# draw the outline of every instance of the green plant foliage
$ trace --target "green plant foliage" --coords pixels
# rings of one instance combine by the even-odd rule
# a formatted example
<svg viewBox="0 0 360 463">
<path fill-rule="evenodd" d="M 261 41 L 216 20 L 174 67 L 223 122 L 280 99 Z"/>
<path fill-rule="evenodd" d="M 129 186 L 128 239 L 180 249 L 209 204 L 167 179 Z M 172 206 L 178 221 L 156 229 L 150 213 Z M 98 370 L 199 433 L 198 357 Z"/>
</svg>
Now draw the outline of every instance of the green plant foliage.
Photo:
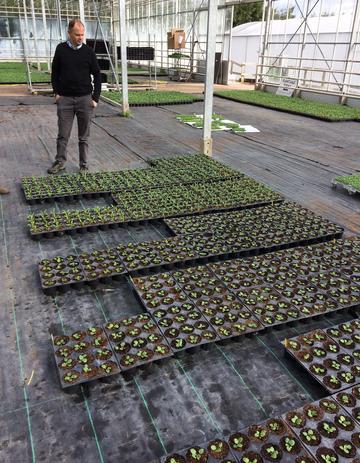
<svg viewBox="0 0 360 463">
<path fill-rule="evenodd" d="M 26 67 L 24 63 L 12 62 L 5 62 L 0 64 L 0 83 L 27 83 L 27 78 Z M 36 70 L 32 65 L 31 68 L 31 79 L 32 83 L 49 82 L 51 81 L 50 74 Z M 46 66 L 43 62 L 40 67 L 45 70 Z"/>
<path fill-rule="evenodd" d="M 202 100 L 202 98 L 198 97 L 188 94 L 179 92 L 163 91 L 137 91 L 129 92 L 129 105 L 151 105 L 191 103 Z M 120 103 L 122 102 L 122 96 L 117 92 L 108 92 L 106 96 L 109 99 L 115 102 Z"/>
<path fill-rule="evenodd" d="M 360 173 L 356 173 L 356 174 L 345 176 L 340 176 L 335 178 L 335 181 L 342 184 L 347 185 L 353 188 L 359 192 L 360 192 Z"/>
<path fill-rule="evenodd" d="M 336 121 L 355 120 L 360 121 L 360 109 L 337 104 L 331 104 L 305 100 L 295 97 L 290 98 L 285 96 L 276 95 L 271 93 L 254 90 L 255 91 L 241 90 L 227 90 L 223 91 L 218 91 L 214 93 L 215 95 L 244 103 L 251 104 L 268 108 L 280 110 L 330 121 Z"/>
<path fill-rule="evenodd" d="M 231 130 L 236 133 L 246 132 L 245 129 L 238 123 L 227 119 L 223 116 L 214 113 L 212 116 L 212 131 L 221 130 Z M 197 128 L 203 128 L 203 115 L 197 115 L 195 114 L 191 115 L 187 115 L 181 114 L 175 117 L 179 120 L 184 123 L 189 124 Z"/>
</svg>

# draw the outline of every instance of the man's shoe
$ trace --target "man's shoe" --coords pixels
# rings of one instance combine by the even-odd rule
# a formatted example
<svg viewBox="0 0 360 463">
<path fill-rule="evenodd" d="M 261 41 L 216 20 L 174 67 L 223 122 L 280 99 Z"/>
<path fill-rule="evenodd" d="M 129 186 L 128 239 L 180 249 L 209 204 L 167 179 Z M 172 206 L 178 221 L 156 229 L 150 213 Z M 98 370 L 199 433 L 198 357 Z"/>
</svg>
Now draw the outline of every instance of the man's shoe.
<svg viewBox="0 0 360 463">
<path fill-rule="evenodd" d="M 59 161 L 55 161 L 53 164 L 47 171 L 48 174 L 56 174 L 61 171 L 64 170 L 65 170 L 65 164 Z"/>
<path fill-rule="evenodd" d="M 0 188 L 0 194 L 8 194 L 9 192 L 9 190 L 5 188 L 1 187 Z"/>
<path fill-rule="evenodd" d="M 80 172 L 88 172 L 89 170 L 87 166 L 85 165 L 81 165 L 80 168 Z"/>
</svg>

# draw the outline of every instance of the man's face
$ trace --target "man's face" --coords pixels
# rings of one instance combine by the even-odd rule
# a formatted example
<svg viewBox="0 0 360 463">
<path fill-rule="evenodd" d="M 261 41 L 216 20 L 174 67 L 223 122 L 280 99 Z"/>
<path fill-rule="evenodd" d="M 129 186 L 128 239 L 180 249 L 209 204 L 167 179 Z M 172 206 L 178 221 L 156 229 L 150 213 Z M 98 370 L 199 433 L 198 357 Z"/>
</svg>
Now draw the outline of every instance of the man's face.
<svg viewBox="0 0 360 463">
<path fill-rule="evenodd" d="M 68 31 L 69 38 L 72 44 L 72 45 L 77 46 L 81 44 L 83 42 L 85 29 L 84 28 L 81 24 L 77 23 L 76 23 L 72 29 Z"/>
</svg>

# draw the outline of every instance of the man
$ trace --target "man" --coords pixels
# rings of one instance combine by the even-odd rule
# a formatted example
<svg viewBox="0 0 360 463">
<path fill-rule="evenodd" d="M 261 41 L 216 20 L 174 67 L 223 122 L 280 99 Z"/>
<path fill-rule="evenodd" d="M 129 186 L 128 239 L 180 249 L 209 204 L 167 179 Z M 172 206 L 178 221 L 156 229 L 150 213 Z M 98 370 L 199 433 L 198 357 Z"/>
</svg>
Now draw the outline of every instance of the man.
<svg viewBox="0 0 360 463">
<path fill-rule="evenodd" d="M 69 22 L 67 42 L 59 44 L 56 49 L 52 64 L 52 86 L 54 91 L 57 108 L 58 123 L 57 152 L 54 164 L 48 170 L 48 174 L 55 174 L 65 169 L 65 165 L 67 157 L 67 146 L 75 115 L 77 116 L 78 129 L 79 157 L 80 171 L 87 171 L 88 140 L 90 131 L 91 118 L 99 100 L 101 89 L 101 82 L 100 69 L 94 51 L 83 43 L 85 27 L 79 19 L 74 19 Z M 93 85 L 90 77 L 93 76 Z"/>
</svg>

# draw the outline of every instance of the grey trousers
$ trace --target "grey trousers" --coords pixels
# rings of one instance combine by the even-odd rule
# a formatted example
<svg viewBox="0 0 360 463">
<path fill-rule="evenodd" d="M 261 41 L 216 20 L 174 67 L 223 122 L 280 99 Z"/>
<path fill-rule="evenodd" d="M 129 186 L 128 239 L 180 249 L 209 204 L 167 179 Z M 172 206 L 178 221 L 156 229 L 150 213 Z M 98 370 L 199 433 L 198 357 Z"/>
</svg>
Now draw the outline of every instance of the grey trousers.
<svg viewBox="0 0 360 463">
<path fill-rule="evenodd" d="M 90 133 L 90 128 L 91 120 L 93 115 L 94 109 L 91 105 L 92 100 L 91 95 L 87 95 L 78 97 L 60 96 L 57 103 L 58 128 L 57 145 L 57 151 L 56 160 L 65 163 L 67 158 L 67 147 L 73 124 L 75 115 L 77 119 L 78 129 L 79 157 L 79 162 L 80 166 L 86 166 L 87 162 L 88 148 L 88 140 Z"/>
</svg>

